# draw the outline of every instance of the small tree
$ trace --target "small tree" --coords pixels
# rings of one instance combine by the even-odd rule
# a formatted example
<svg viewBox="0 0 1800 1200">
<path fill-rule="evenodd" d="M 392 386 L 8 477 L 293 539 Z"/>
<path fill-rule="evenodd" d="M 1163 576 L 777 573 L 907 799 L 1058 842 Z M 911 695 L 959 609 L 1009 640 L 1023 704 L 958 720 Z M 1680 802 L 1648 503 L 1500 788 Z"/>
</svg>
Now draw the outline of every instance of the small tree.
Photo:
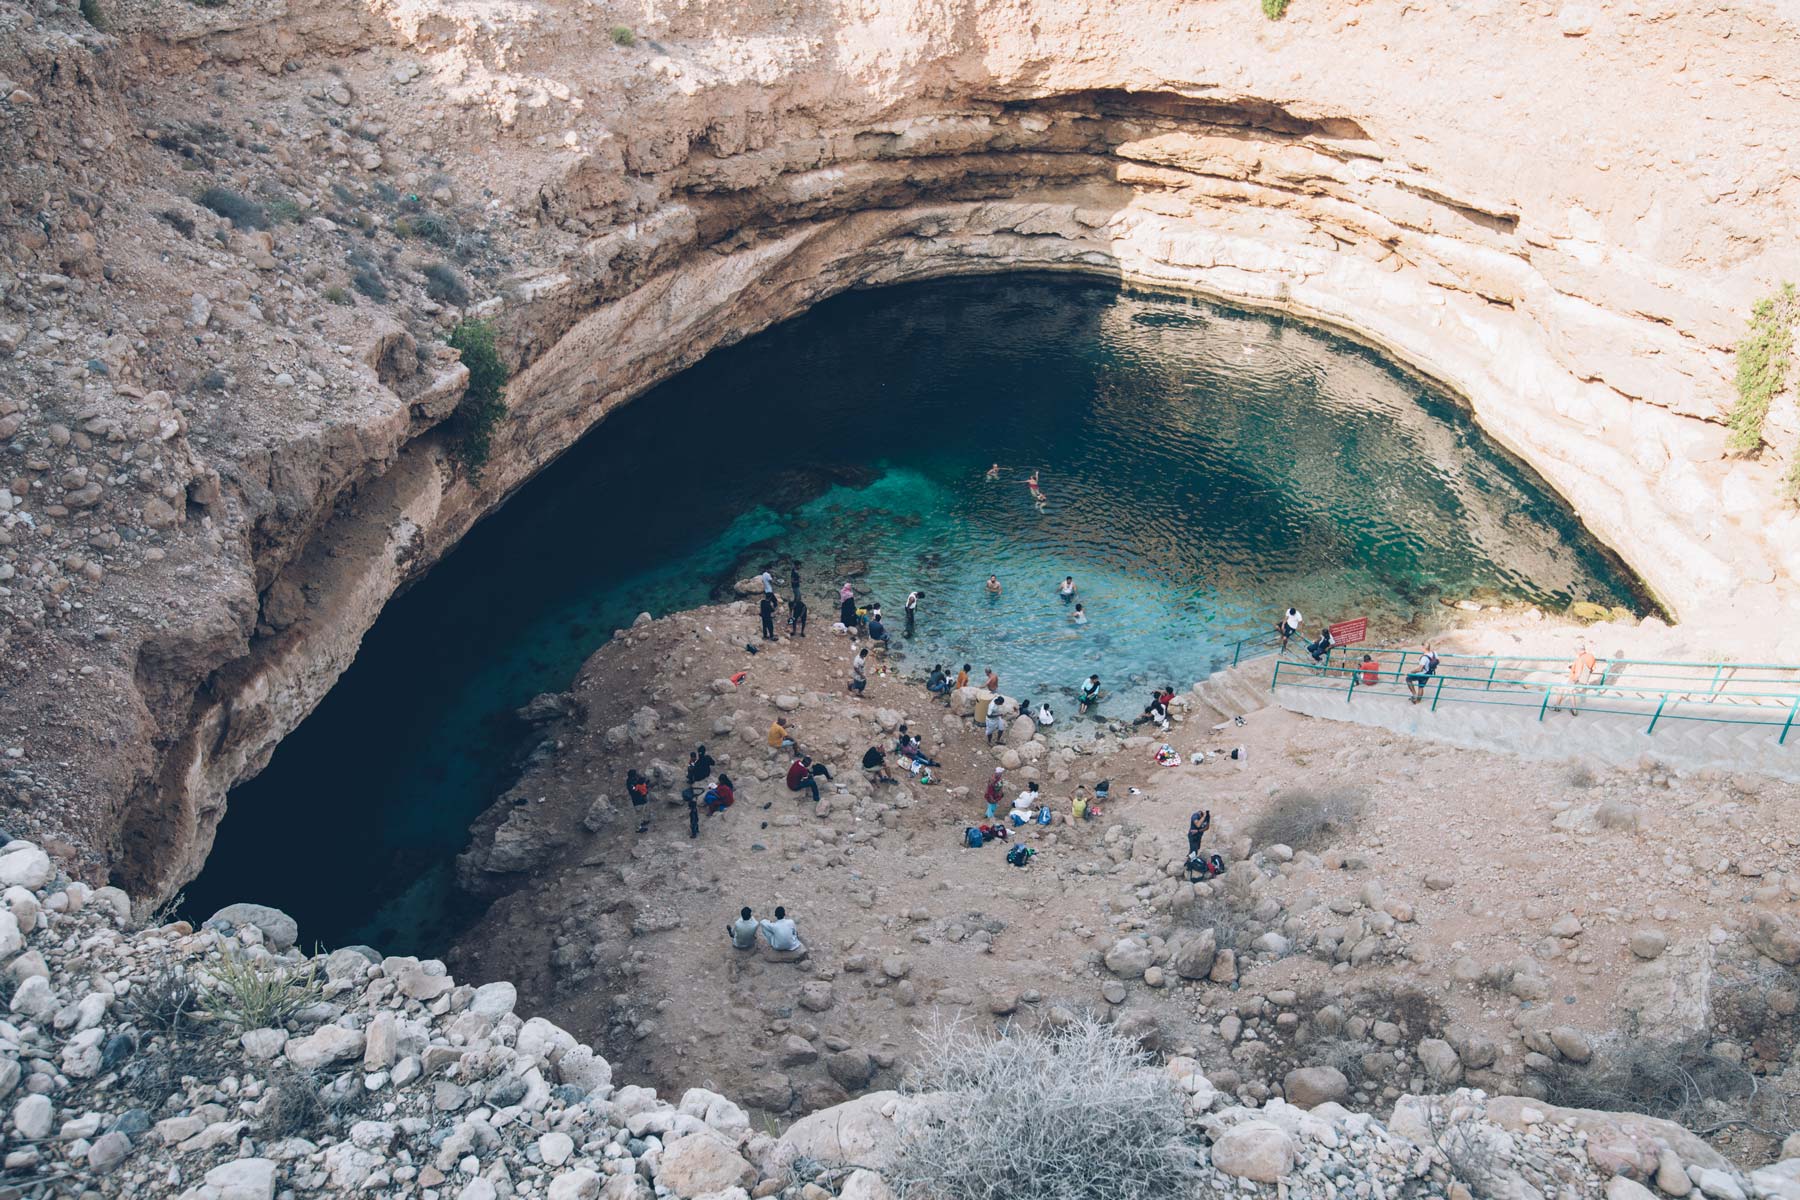
<svg viewBox="0 0 1800 1200">
<path fill-rule="evenodd" d="M 469 372 L 468 386 L 451 417 L 450 424 L 455 456 L 468 470 L 472 479 L 478 479 L 490 453 L 492 431 L 505 413 L 504 390 L 509 373 L 496 348 L 495 332 L 490 322 L 479 320 L 465 320 L 456 326 L 448 340 L 450 346 L 459 351 L 463 363 Z"/>
<path fill-rule="evenodd" d="M 1287 10 L 1290 0 L 1261 0 L 1262 13 L 1270 20 L 1278 20 L 1282 18 Z"/>
<path fill-rule="evenodd" d="M 1793 347 L 1793 329 L 1800 312 L 1800 300 L 1793 283 L 1784 283 L 1778 293 L 1755 303 L 1748 331 L 1736 347 L 1736 381 L 1737 399 L 1729 416 L 1730 448 L 1742 452 L 1753 452 L 1761 445 L 1764 422 L 1772 402 L 1784 390 Z"/>
</svg>

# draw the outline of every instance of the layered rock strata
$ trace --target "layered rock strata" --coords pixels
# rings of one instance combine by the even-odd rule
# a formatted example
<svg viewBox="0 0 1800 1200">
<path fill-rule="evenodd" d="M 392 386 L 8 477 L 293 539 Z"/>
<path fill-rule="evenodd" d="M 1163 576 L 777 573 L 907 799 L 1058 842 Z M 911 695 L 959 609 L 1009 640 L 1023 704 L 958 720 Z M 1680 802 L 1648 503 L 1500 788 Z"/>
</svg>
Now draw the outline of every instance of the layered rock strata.
<svg viewBox="0 0 1800 1200">
<path fill-rule="evenodd" d="M 1272 24 L 1244 0 L 807 6 L 769 0 L 613 12 L 559 3 L 474 9 L 431 3 L 199 6 L 147 0 L 100 5 L 100 32 L 68 5 L 0 5 L 0 143 L 7 151 L 0 357 L 7 691 L 14 712 L 5 789 L 20 821 L 67 838 L 66 856 L 146 897 L 169 894 L 201 866 L 230 786 L 251 774 L 333 683 L 386 599 L 612 408 L 704 354 L 842 289 L 954 272 L 1071 268 L 1294 311 L 1377 343 L 1465 394 L 1483 425 L 1553 483 L 1682 620 L 1733 625 L 1792 603 L 1800 565 L 1800 519 L 1779 503 L 1777 478 L 1799 425 L 1788 397 L 1775 404 L 1759 460 L 1723 456 L 1735 342 L 1749 308 L 1793 261 L 1796 109 L 1786 93 L 1800 54 L 1791 18 L 1771 3 L 1697 12 L 1671 2 L 1514 8 L 1489 0 L 1430 10 L 1395 2 L 1301 4 Z M 464 375 L 436 338 L 470 312 L 495 319 L 516 375 L 488 468 L 477 482 L 451 464 L 445 425 Z M 1800 658 L 1790 631 L 1769 652 Z"/>
</svg>

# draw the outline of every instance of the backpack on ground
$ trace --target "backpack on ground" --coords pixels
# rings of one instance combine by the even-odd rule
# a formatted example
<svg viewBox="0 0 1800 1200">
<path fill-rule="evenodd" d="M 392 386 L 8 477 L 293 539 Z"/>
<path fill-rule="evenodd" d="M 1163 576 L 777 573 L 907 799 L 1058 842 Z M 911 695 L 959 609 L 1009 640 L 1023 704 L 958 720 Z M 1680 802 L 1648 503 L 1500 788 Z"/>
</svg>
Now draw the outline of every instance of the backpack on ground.
<svg viewBox="0 0 1800 1200">
<path fill-rule="evenodd" d="M 1189 856 L 1185 864 L 1186 873 L 1190 881 L 1198 882 L 1214 878 L 1224 873 L 1224 866 L 1221 856 L 1214 854 L 1210 856 L 1198 852 Z"/>
<path fill-rule="evenodd" d="M 966 827 L 964 835 L 965 845 L 970 848 L 979 848 L 984 844 L 985 838 L 981 829 L 977 827 Z"/>
<path fill-rule="evenodd" d="M 1010 833 L 1004 823 L 979 826 L 979 830 L 984 836 L 987 841 L 1007 841 Z"/>
<path fill-rule="evenodd" d="M 1053 812 L 1047 804 L 1039 807 L 1036 817 L 1036 822 L 1041 826 L 1050 826 L 1053 822 Z"/>
<path fill-rule="evenodd" d="M 1027 865 L 1036 852 L 1034 849 L 1021 845 L 1014 845 L 1007 853 L 1006 860 L 1009 864 L 1018 867 L 1023 867 Z"/>
</svg>

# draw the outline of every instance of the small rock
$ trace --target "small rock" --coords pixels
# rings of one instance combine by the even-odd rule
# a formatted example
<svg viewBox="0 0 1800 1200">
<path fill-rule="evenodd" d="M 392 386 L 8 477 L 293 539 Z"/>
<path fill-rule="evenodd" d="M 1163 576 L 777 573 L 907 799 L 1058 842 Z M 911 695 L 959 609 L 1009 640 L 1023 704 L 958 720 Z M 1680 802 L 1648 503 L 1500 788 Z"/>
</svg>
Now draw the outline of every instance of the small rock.
<svg viewBox="0 0 1800 1200">
<path fill-rule="evenodd" d="M 1632 932 L 1629 941 L 1629 949 L 1637 958 L 1648 961 L 1658 958 L 1665 952 L 1668 942 L 1667 935 L 1660 930 L 1649 928 L 1644 928 Z"/>
</svg>

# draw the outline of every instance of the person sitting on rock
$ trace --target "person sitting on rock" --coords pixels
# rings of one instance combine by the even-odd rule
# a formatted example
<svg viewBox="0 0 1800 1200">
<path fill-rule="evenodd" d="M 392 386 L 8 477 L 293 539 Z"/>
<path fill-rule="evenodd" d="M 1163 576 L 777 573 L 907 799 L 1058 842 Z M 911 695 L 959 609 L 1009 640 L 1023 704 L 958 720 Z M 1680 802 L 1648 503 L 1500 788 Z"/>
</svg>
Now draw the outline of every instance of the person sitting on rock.
<svg viewBox="0 0 1800 1200">
<path fill-rule="evenodd" d="M 772 749 L 783 749 L 793 747 L 795 743 L 790 735 L 789 729 L 782 716 L 777 715 L 770 726 L 767 736 L 767 744 Z"/>
<path fill-rule="evenodd" d="M 1053 713 L 1048 704 L 1044 703 L 1040 705 L 1035 719 L 1038 726 L 1047 727 L 1054 724 L 1055 718 Z"/>
<path fill-rule="evenodd" d="M 752 950 L 756 948 L 761 923 L 754 918 L 752 909 L 747 906 L 741 909 L 739 919 L 727 926 L 728 935 L 735 949 L 742 951 Z"/>
<path fill-rule="evenodd" d="M 1100 691 L 1100 678 L 1096 673 L 1089 676 L 1080 689 L 1078 700 L 1078 715 L 1085 715 L 1090 708 L 1097 704 Z"/>
<path fill-rule="evenodd" d="M 885 754 L 878 745 L 872 745 L 866 751 L 861 760 L 861 765 L 867 778 L 873 783 L 892 783 L 897 781 L 885 772 Z"/>
<path fill-rule="evenodd" d="M 912 768 L 916 773 L 918 767 L 935 767 L 941 764 L 926 756 L 922 749 L 922 741 L 920 737 L 909 733 L 907 724 L 903 723 L 897 729 L 897 739 L 894 751 L 903 761 L 915 764 Z"/>
<path fill-rule="evenodd" d="M 712 787 L 707 790 L 704 799 L 704 806 L 709 816 L 725 810 L 735 803 L 734 785 L 727 775 L 721 773 Z"/>
<path fill-rule="evenodd" d="M 701 744 L 691 753 L 686 777 L 689 784 L 696 784 L 711 776 L 715 760 L 707 753 L 706 745 Z"/>
<path fill-rule="evenodd" d="M 1036 781 L 1031 781 L 1014 797 L 1010 817 L 1014 825 L 1021 825 L 1034 821 L 1041 801 L 1041 794 Z"/>
<path fill-rule="evenodd" d="M 821 798 L 816 779 L 820 774 L 830 779 L 829 770 L 822 764 L 815 764 L 809 756 L 795 757 L 788 770 L 786 778 L 788 790 L 797 792 L 803 789 L 810 789 L 812 799 L 816 802 Z"/>
<path fill-rule="evenodd" d="M 772 953 L 771 957 L 781 957 L 787 960 L 795 960 L 806 956 L 808 950 L 797 934 L 795 922 L 787 916 L 785 908 L 777 905 L 773 921 L 765 920 L 760 922 L 760 929 L 769 949 Z"/>
<path fill-rule="evenodd" d="M 891 639 L 877 610 L 871 617 L 868 624 L 868 635 L 871 641 L 880 646 L 884 653 L 890 648 Z"/>
<path fill-rule="evenodd" d="M 947 705 L 949 701 L 950 681 L 948 676 L 941 664 L 934 664 L 929 675 L 927 684 L 928 692 Z"/>
</svg>

